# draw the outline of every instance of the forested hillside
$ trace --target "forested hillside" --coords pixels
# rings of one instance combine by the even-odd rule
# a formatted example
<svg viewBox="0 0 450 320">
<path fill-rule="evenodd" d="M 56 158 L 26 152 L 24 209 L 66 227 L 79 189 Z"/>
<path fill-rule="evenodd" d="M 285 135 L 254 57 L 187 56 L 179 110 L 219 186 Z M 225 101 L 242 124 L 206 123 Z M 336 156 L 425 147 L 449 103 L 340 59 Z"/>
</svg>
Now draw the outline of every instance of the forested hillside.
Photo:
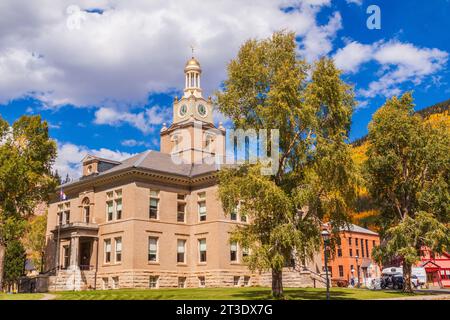
<svg viewBox="0 0 450 320">
<path fill-rule="evenodd" d="M 366 188 L 361 188 L 359 192 L 359 198 L 357 204 L 357 209 L 353 216 L 353 222 L 363 227 L 376 231 L 378 230 L 377 225 L 378 211 L 372 208 L 367 192 Z M 450 130 L 450 114 L 449 110 L 450 104 L 450 99 L 445 101 L 423 109 L 415 113 L 424 118 L 426 122 L 432 125 L 443 122 L 446 123 L 448 130 Z M 368 146 L 367 136 L 365 136 L 352 142 L 353 159 L 360 169 L 367 158 L 366 154 Z"/>
</svg>

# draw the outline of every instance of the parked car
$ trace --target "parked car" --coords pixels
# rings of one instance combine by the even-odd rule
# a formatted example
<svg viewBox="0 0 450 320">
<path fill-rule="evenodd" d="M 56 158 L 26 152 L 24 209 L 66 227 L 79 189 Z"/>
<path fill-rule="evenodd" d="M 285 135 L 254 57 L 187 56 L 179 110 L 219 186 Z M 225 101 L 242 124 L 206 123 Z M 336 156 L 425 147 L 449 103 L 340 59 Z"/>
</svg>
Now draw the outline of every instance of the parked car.
<svg viewBox="0 0 450 320">
<path fill-rule="evenodd" d="M 394 274 L 385 274 L 382 276 L 380 285 L 382 289 L 392 289 L 396 290 L 403 289 L 404 280 L 403 279 L 403 275 L 401 274 L 396 273 Z"/>
<path fill-rule="evenodd" d="M 425 268 L 421 267 L 412 267 L 411 273 L 412 277 L 412 283 L 416 288 L 425 284 L 426 284 L 427 278 Z M 390 268 L 385 268 L 382 270 L 382 274 L 403 274 L 403 268 L 401 267 L 388 267 Z"/>
</svg>

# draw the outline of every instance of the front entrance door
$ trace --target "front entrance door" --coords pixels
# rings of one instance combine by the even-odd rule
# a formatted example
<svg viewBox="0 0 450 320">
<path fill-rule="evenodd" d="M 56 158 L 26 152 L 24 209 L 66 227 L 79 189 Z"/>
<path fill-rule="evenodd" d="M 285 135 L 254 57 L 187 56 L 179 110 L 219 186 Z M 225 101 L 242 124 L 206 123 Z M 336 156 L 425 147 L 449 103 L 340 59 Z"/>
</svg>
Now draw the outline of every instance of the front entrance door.
<svg viewBox="0 0 450 320">
<path fill-rule="evenodd" d="M 430 271 L 432 272 L 427 272 L 427 281 L 430 286 L 436 287 L 440 287 L 441 285 L 440 281 L 439 272 L 437 271 Z"/>
<path fill-rule="evenodd" d="M 92 242 L 90 241 L 80 241 L 80 255 L 79 259 L 80 263 L 80 270 L 90 270 L 90 264 L 92 249 Z"/>
</svg>

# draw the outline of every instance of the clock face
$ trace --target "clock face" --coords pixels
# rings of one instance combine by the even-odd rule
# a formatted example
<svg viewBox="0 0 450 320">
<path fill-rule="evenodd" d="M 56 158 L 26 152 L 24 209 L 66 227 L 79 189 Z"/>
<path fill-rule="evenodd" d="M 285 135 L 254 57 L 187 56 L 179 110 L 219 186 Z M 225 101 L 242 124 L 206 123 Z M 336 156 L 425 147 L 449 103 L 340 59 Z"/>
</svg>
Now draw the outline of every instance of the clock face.
<svg viewBox="0 0 450 320">
<path fill-rule="evenodd" d="M 187 107 L 186 105 L 182 105 L 179 110 L 179 115 L 182 117 L 186 115 L 187 111 Z"/>
<path fill-rule="evenodd" d="M 207 110 L 205 106 L 201 104 L 199 105 L 198 105 L 197 109 L 199 114 L 203 117 L 205 117 L 207 113 Z"/>
</svg>

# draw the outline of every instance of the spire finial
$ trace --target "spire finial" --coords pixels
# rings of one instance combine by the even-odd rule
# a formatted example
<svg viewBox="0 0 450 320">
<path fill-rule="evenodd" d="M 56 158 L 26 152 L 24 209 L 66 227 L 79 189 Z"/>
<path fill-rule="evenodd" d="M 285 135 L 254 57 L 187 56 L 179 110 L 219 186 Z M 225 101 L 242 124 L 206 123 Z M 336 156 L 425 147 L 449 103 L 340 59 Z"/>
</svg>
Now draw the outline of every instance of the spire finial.
<svg viewBox="0 0 450 320">
<path fill-rule="evenodd" d="M 195 49 L 194 45 L 191 45 L 190 47 L 192 51 L 192 58 L 194 58 L 194 55 Z"/>
</svg>

